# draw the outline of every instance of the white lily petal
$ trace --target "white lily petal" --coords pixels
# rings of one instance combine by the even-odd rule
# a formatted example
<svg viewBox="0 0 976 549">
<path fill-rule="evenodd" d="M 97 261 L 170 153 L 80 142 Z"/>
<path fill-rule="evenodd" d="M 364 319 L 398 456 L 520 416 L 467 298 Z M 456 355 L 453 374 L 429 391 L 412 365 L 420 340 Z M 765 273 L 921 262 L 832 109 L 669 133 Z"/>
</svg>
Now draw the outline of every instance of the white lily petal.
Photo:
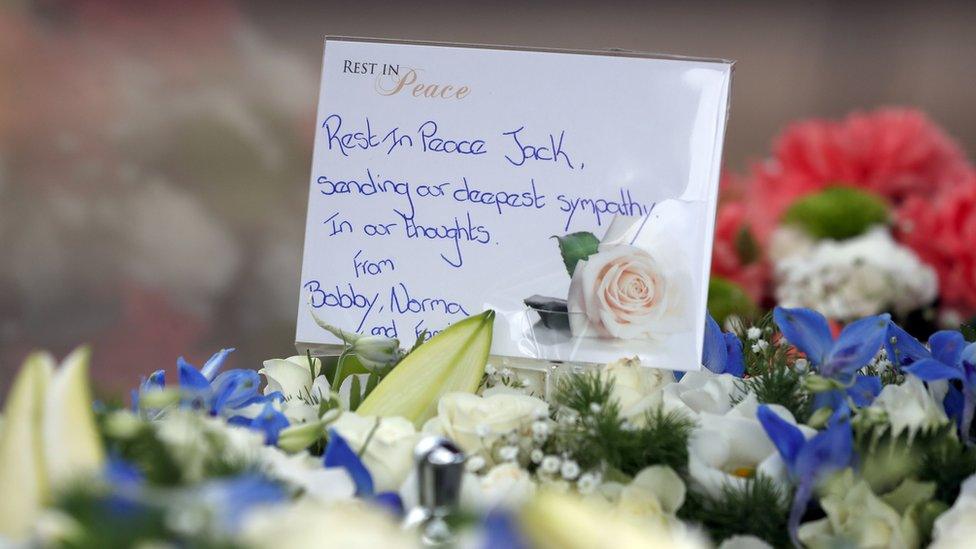
<svg viewBox="0 0 976 549">
<path fill-rule="evenodd" d="M 297 356 L 286 359 L 276 359 L 266 360 L 263 367 L 258 371 L 268 380 L 264 393 L 267 394 L 278 390 L 288 399 L 308 397 L 312 382 L 311 373 L 306 357 Z"/>
</svg>

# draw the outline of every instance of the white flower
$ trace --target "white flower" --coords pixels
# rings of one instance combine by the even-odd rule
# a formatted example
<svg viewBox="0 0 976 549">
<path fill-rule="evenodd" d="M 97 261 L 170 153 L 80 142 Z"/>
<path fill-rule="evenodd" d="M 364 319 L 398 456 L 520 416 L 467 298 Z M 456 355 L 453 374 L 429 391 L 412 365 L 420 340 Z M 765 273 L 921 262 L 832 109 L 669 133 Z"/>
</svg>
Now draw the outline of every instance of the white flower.
<svg viewBox="0 0 976 549">
<path fill-rule="evenodd" d="M 545 456 L 542 461 L 540 467 L 543 472 L 550 474 L 555 474 L 560 470 L 561 460 L 558 456 L 551 455 L 549 456 Z"/>
<path fill-rule="evenodd" d="M 566 480 L 573 480 L 579 475 L 580 471 L 579 465 L 575 461 L 571 460 L 565 460 L 562 464 L 560 468 L 560 472 L 562 477 Z"/>
<path fill-rule="evenodd" d="M 720 545 L 718 549 L 772 549 L 772 546 L 763 540 L 755 536 L 749 535 L 735 535 L 725 539 Z"/>
<path fill-rule="evenodd" d="M 442 434 L 453 440 L 466 452 L 470 454 L 485 452 L 496 442 L 509 433 L 528 427 L 538 413 L 548 414 L 548 404 L 540 399 L 524 395 L 502 393 L 484 397 L 468 393 L 448 393 L 438 402 L 438 415 L 430 420 L 424 427 L 424 431 Z"/>
<path fill-rule="evenodd" d="M 743 395 L 737 384 L 737 378 L 729 374 L 715 374 L 707 370 L 686 372 L 679 382 L 667 385 L 662 390 L 662 401 L 664 411 L 680 410 L 691 418 L 695 418 L 702 412 L 717 414 L 724 414 L 732 408 L 732 399 Z"/>
<path fill-rule="evenodd" d="M 499 456 L 501 460 L 507 462 L 514 461 L 518 458 L 519 448 L 516 446 L 504 446 L 499 449 Z"/>
<path fill-rule="evenodd" d="M 689 441 L 689 473 L 695 484 L 712 496 L 719 497 L 725 485 L 743 490 L 748 480 L 760 474 L 786 487 L 788 480 L 786 468 L 775 446 L 756 417 L 758 405 L 755 395 L 750 394 L 725 415 L 701 413 L 698 418 L 698 424 Z M 782 406 L 770 405 L 771 409 L 781 417 L 792 423 L 796 423 L 791 414 Z M 801 430 L 808 439 L 817 432 L 800 424 Z"/>
<path fill-rule="evenodd" d="M 504 463 L 494 467 L 483 476 L 473 478 L 469 475 L 462 485 L 462 501 L 465 505 L 478 509 L 488 509 L 500 506 L 507 507 L 516 507 L 528 500 L 536 492 L 536 486 L 530 474 L 516 463 Z"/>
<path fill-rule="evenodd" d="M 286 359 L 267 359 L 258 373 L 265 375 L 267 382 L 264 393 L 280 392 L 286 399 L 282 406 L 282 411 L 292 424 L 318 420 L 319 402 L 330 397 L 331 389 L 325 375 L 319 375 L 313 380 L 308 358 L 304 356 L 294 356 Z M 322 371 L 321 359 L 313 358 L 316 374 Z"/>
<path fill-rule="evenodd" d="M 543 450 L 539 448 L 536 448 L 531 451 L 530 456 L 530 461 L 534 464 L 540 464 L 543 460 L 545 456 Z"/>
<path fill-rule="evenodd" d="M 381 547 L 393 549 L 421 548 L 420 540 L 403 530 L 390 514 L 373 505 L 355 500 L 338 504 L 325 505 L 309 500 L 300 500 L 294 504 L 259 509 L 247 515 L 242 526 L 241 538 L 247 545 L 257 547 L 273 547 L 277 549 L 334 549 Z"/>
<path fill-rule="evenodd" d="M 534 440 L 538 442 L 544 442 L 548 438 L 550 430 L 549 424 L 545 421 L 535 421 L 532 425 L 532 435 Z"/>
<path fill-rule="evenodd" d="M 756 326 L 752 326 L 748 328 L 746 335 L 749 340 L 758 340 L 762 335 L 762 330 Z"/>
<path fill-rule="evenodd" d="M 685 314 L 687 296 L 682 294 L 683 285 L 659 260 L 643 249 L 625 244 L 609 246 L 601 244 L 598 252 L 577 262 L 571 281 L 568 298 L 569 321 L 573 336 L 628 339 L 647 338 L 673 330 L 668 321 Z"/>
<path fill-rule="evenodd" d="M 660 406 L 661 400 L 661 389 L 674 382 L 674 374 L 669 370 L 663 370 L 641 366 L 639 359 L 621 359 L 606 366 L 602 372 L 608 380 L 613 380 L 614 385 L 611 397 L 619 402 L 622 417 L 637 423 L 642 423 L 646 412 L 651 409 Z"/>
<path fill-rule="evenodd" d="M 819 502 L 828 517 L 802 524 L 797 535 L 805 545 L 813 547 L 835 547 L 843 544 L 859 547 L 886 548 L 913 548 L 918 546 L 918 532 L 912 520 L 907 517 L 903 518 L 898 512 L 874 494 L 865 481 L 853 482 L 853 476 L 848 470 Z"/>
<path fill-rule="evenodd" d="M 413 450 L 420 437 L 412 422 L 401 417 L 387 417 L 381 418 L 360 416 L 351 412 L 345 412 L 331 425 L 349 444 L 356 452 L 366 446 L 361 458 L 373 477 L 377 491 L 387 491 L 399 488 L 413 467 Z"/>
<path fill-rule="evenodd" d="M 932 534 L 934 539 L 929 549 L 949 549 L 970 546 L 976 538 L 976 493 L 976 474 L 968 478 L 962 485 L 960 494 L 950 509 L 943 514 L 935 521 Z"/>
<path fill-rule="evenodd" d="M 261 449 L 260 468 L 269 476 L 301 489 L 304 495 L 324 503 L 340 500 L 350 499 L 354 496 L 356 486 L 346 470 L 341 468 L 324 468 L 321 459 L 313 457 L 306 452 L 290 455 L 270 445 Z"/>
<path fill-rule="evenodd" d="M 767 349 L 769 345 L 768 341 L 760 339 L 751 345 L 751 350 L 756 353 L 759 353 Z"/>
<path fill-rule="evenodd" d="M 948 423 L 948 419 L 942 407 L 932 397 L 921 380 L 909 374 L 901 385 L 886 385 L 876 399 L 872 403 L 870 408 L 884 412 L 891 427 L 891 435 L 896 438 L 904 432 L 908 432 L 909 440 L 913 439 L 918 432 L 924 432 Z"/>
<path fill-rule="evenodd" d="M 482 456 L 478 455 L 472 455 L 467 458 L 465 464 L 465 470 L 472 473 L 476 473 L 482 470 L 486 465 L 486 460 Z"/>
<path fill-rule="evenodd" d="M 616 507 L 621 515 L 637 522 L 650 524 L 668 530 L 678 522 L 674 515 L 684 502 L 686 491 L 685 482 L 668 466 L 650 466 L 641 471 L 620 492 Z"/>
<path fill-rule="evenodd" d="M 586 495 L 591 493 L 600 485 L 600 476 L 595 473 L 590 472 L 581 475 L 577 481 L 577 489 L 580 494 Z"/>
<path fill-rule="evenodd" d="M 914 252 L 896 243 L 887 228 L 877 227 L 860 236 L 842 241 L 824 240 L 817 242 L 809 252 L 786 257 L 775 263 L 776 297 L 782 307 L 808 307 L 819 311 L 829 318 L 845 320 L 859 318 L 891 309 L 900 313 L 907 313 L 930 303 L 938 296 L 938 285 L 935 271 L 920 260 Z"/>
</svg>

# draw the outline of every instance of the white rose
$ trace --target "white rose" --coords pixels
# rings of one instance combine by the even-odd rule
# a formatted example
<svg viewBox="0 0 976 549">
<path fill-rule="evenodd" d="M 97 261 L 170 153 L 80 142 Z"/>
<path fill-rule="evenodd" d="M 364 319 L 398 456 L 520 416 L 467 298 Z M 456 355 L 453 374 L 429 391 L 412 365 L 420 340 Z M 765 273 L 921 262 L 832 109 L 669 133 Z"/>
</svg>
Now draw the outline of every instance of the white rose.
<svg viewBox="0 0 976 549">
<path fill-rule="evenodd" d="M 645 250 L 625 244 L 611 246 L 600 246 L 599 251 L 585 259 L 577 262 L 571 281 L 568 297 L 568 309 L 571 330 L 574 336 L 628 339 L 648 338 L 666 331 L 674 331 L 667 324 L 676 311 L 683 309 L 683 296 L 679 293 L 680 283 L 668 278 L 657 260 Z"/>
<path fill-rule="evenodd" d="M 674 382 L 674 375 L 672 371 L 645 367 L 641 366 L 638 359 L 621 359 L 606 366 L 603 371 L 606 377 L 614 381 L 612 397 L 618 401 L 620 405 L 622 417 L 635 420 L 639 424 L 647 411 L 660 405 L 662 399 L 661 390 L 665 386 Z"/>
<path fill-rule="evenodd" d="M 392 516 L 377 506 L 355 500 L 326 505 L 304 498 L 295 503 L 261 508 L 246 515 L 242 525 L 241 538 L 247 545 L 257 547 L 273 547 L 277 549 L 363 549 L 377 547 L 393 549 L 421 548 L 420 541 L 413 535 L 403 530 Z"/>
<path fill-rule="evenodd" d="M 362 460 L 372 475 L 376 491 L 388 491 L 398 489 L 412 470 L 414 462 L 413 451 L 420 437 L 411 421 L 401 417 L 384 417 L 360 416 L 351 412 L 344 412 L 331 426 L 347 441 L 353 450 L 359 452 L 365 445 Z"/>
<path fill-rule="evenodd" d="M 976 537 L 976 509 L 976 475 L 972 475 L 963 483 L 958 497 L 951 508 L 943 514 L 935 521 L 932 534 L 934 539 L 929 549 L 946 549 L 969 546 Z"/>
<path fill-rule="evenodd" d="M 667 412 L 678 410 L 695 419 L 702 411 L 715 414 L 726 414 L 732 407 L 732 401 L 734 397 L 744 396 L 738 384 L 738 379 L 730 374 L 715 374 L 707 370 L 686 372 L 679 382 L 670 384 L 662 388 L 662 397 L 663 409 Z"/>
<path fill-rule="evenodd" d="M 789 481 L 786 467 L 775 446 L 756 417 L 758 402 L 754 394 L 750 394 L 725 415 L 703 412 L 698 417 L 698 424 L 689 441 L 689 474 L 697 486 L 713 497 L 720 497 L 724 486 L 744 489 L 748 480 L 759 474 L 769 478 L 786 489 Z M 784 419 L 795 425 L 795 419 L 784 407 L 770 404 L 771 409 Z M 814 436 L 817 431 L 801 424 L 801 430 L 807 438 Z"/>
<path fill-rule="evenodd" d="M 529 500 L 535 494 L 536 485 L 530 474 L 516 463 L 506 463 L 493 467 L 485 476 L 467 475 L 467 480 L 462 486 L 462 501 L 466 506 L 476 509 L 486 510 L 496 507 L 514 508 Z"/>
<path fill-rule="evenodd" d="M 548 416 L 548 404 L 537 398 L 519 394 L 499 393 L 484 397 L 468 393 L 455 392 L 443 396 L 438 404 L 438 415 L 429 421 L 423 430 L 445 435 L 456 443 L 468 454 L 484 453 L 499 438 L 510 432 L 528 427 L 535 418 Z"/>
</svg>

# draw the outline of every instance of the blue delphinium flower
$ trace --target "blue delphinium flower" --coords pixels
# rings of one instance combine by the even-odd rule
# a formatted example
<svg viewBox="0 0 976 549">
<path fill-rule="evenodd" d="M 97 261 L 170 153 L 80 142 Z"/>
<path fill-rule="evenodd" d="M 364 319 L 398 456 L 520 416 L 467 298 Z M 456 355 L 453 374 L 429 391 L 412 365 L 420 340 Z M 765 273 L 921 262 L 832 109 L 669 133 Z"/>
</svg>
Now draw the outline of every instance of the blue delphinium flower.
<svg viewBox="0 0 976 549">
<path fill-rule="evenodd" d="M 165 386 L 165 370 L 156 370 L 147 377 L 143 378 L 138 388 L 131 391 L 131 408 L 133 412 L 138 412 L 140 405 L 140 397 L 145 393 L 150 391 L 163 389 Z"/>
<path fill-rule="evenodd" d="M 706 317 L 702 364 L 710 371 L 717 374 L 727 373 L 737 377 L 743 377 L 745 370 L 742 342 L 734 333 L 727 332 L 723 333 L 717 322 L 711 315 L 707 313 Z"/>
<path fill-rule="evenodd" d="M 829 419 L 826 429 L 807 440 L 797 426 L 783 419 L 765 404 L 758 407 L 757 417 L 785 463 L 791 479 L 797 485 L 788 521 L 790 535 L 797 547 L 801 547 L 797 535 L 800 522 L 816 486 L 827 474 L 853 465 L 856 458 L 853 446 L 853 433 L 849 420 L 849 410 L 843 403 Z"/>
<path fill-rule="evenodd" d="M 775 307 L 774 320 L 787 341 L 803 353 L 819 375 L 836 382 L 841 387 L 820 392 L 815 396 L 814 409 L 829 407 L 835 410 L 848 398 L 858 407 L 869 405 L 881 390 L 881 380 L 876 376 L 859 375 L 857 371 L 871 362 L 883 345 L 888 327 L 891 322 L 889 314 L 882 314 L 863 318 L 847 325 L 836 340 L 832 336 L 827 320 L 818 312 L 804 308 L 789 308 Z"/>
<path fill-rule="evenodd" d="M 284 487 L 259 474 L 245 473 L 237 476 L 208 481 L 197 488 L 191 489 L 191 500 L 195 503 L 200 503 L 202 507 L 214 511 L 214 525 L 218 531 L 228 534 L 238 532 L 246 515 L 254 509 L 286 501 L 288 494 Z"/>
<path fill-rule="evenodd" d="M 205 411 L 214 416 L 232 417 L 240 414 L 243 408 L 256 404 L 266 404 L 276 400 L 284 400 L 280 392 L 275 392 L 264 395 L 259 394 L 260 376 L 255 370 L 237 369 L 219 372 L 226 358 L 234 349 L 223 349 L 216 353 L 198 370 L 182 357 L 178 357 L 177 364 L 180 390 L 182 394 L 181 405 L 195 409 Z"/>
<path fill-rule="evenodd" d="M 403 506 L 401 498 L 394 492 L 375 493 L 374 482 L 371 474 L 356 452 L 352 450 L 347 441 L 334 429 L 329 429 L 329 441 L 323 457 L 323 463 L 326 468 L 332 468 L 337 467 L 346 469 L 356 487 L 356 496 L 372 501 L 376 504 L 391 511 L 397 515 L 403 515 Z"/>
<path fill-rule="evenodd" d="M 508 510 L 497 508 L 488 513 L 483 520 L 484 539 L 480 549 L 526 549 L 530 546 L 518 526 L 518 518 Z"/>
<path fill-rule="evenodd" d="M 280 432 L 289 426 L 290 422 L 284 414 L 275 408 L 272 402 L 267 402 L 258 414 L 253 417 L 248 417 L 239 415 L 228 418 L 228 423 L 246 427 L 263 432 L 265 436 L 265 444 L 269 445 L 273 445 L 277 444 Z"/>
<path fill-rule="evenodd" d="M 949 381 L 948 390 L 943 402 L 948 416 L 955 420 L 963 440 L 968 440 L 976 406 L 976 343 L 967 343 L 961 332 L 950 330 L 938 331 L 930 336 L 927 348 L 916 339 L 901 328 L 893 323 L 888 331 L 886 346 L 888 355 L 892 362 L 903 371 L 913 375 L 926 382 L 945 380 Z"/>
</svg>

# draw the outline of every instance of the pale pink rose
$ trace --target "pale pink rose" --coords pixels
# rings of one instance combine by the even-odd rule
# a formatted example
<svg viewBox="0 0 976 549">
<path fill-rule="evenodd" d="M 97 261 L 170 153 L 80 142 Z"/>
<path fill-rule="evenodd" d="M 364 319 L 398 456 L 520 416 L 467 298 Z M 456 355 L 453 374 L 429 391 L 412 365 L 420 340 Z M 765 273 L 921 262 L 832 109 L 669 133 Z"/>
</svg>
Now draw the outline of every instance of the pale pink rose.
<svg viewBox="0 0 976 549">
<path fill-rule="evenodd" d="M 676 281 L 670 280 L 665 271 L 650 253 L 640 248 L 625 244 L 601 246 L 598 252 L 577 263 L 572 278 L 568 295 L 568 307 L 571 331 L 576 336 L 628 339 L 647 338 L 659 333 L 662 322 L 668 318 L 677 305 Z"/>
</svg>

